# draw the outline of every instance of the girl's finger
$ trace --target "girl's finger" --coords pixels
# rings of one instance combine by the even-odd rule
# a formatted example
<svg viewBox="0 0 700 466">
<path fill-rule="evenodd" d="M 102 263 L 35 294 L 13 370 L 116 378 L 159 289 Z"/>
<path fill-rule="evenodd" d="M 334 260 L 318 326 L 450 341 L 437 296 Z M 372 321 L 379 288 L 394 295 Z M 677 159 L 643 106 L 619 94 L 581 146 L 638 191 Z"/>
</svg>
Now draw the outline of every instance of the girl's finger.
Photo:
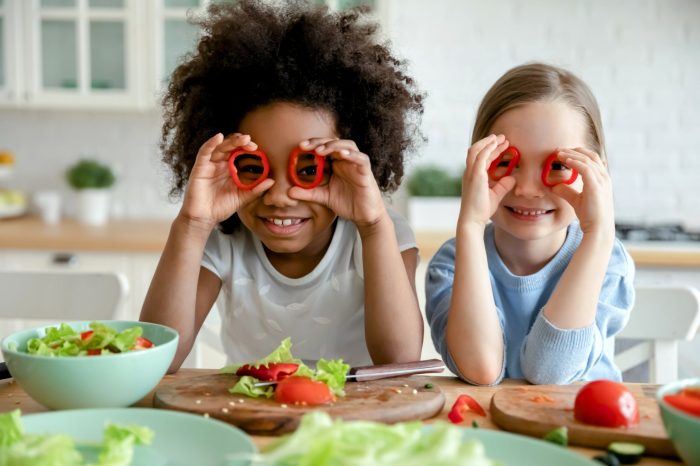
<svg viewBox="0 0 700 466">
<path fill-rule="evenodd" d="M 321 186 L 310 189 L 306 189 L 296 186 L 290 188 L 288 193 L 291 198 L 301 201 L 312 202 L 326 206 L 328 206 L 329 190 L 327 186 Z"/>
<path fill-rule="evenodd" d="M 554 186 L 551 190 L 554 194 L 564 199 L 568 203 L 572 206 L 575 206 L 577 200 L 580 193 L 571 185 L 561 184 Z"/>
<path fill-rule="evenodd" d="M 299 143 L 299 147 L 306 150 L 317 150 L 318 147 L 329 142 L 334 141 L 339 139 L 335 138 L 329 138 L 310 138 Z"/>
<path fill-rule="evenodd" d="M 322 144 L 316 147 L 315 150 L 318 154 L 323 155 L 327 155 L 327 154 L 342 150 L 346 150 L 356 152 L 360 152 L 355 142 L 351 140 L 345 140 L 339 139 L 337 140 L 332 140 Z"/>
<path fill-rule="evenodd" d="M 207 161 L 211 158 L 212 154 L 217 146 L 221 143 L 223 139 L 223 135 L 221 133 L 217 133 L 200 146 L 200 148 L 197 154 L 196 161 Z"/>
<path fill-rule="evenodd" d="M 487 146 L 494 143 L 499 144 L 505 140 L 505 136 L 501 134 L 498 135 L 492 134 L 478 141 L 471 146 L 468 151 L 467 165 L 473 164 L 474 158 Z"/>
</svg>

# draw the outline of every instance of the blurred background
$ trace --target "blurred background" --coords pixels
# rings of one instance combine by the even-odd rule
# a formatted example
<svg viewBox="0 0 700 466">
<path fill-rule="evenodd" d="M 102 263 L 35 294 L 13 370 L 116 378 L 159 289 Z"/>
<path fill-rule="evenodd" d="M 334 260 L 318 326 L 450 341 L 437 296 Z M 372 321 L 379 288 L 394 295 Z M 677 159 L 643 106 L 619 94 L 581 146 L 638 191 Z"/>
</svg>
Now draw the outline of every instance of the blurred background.
<svg viewBox="0 0 700 466">
<path fill-rule="evenodd" d="M 159 97 L 168 76 L 184 54 L 193 49 L 198 31 L 187 22 L 188 15 L 199 14 L 208 2 L 204 0 L 0 0 L 0 267 L 24 267 L 30 254 L 35 268 L 78 263 L 87 248 L 100 256 L 82 260 L 85 267 L 119 269 L 130 276 L 133 296 L 127 315 L 136 316 L 169 224 L 179 207 L 168 200 L 168 173 L 161 164 L 158 148 L 160 125 Z M 590 85 L 601 106 L 615 193 L 615 205 L 621 238 L 646 246 L 648 240 L 663 240 L 650 247 L 662 260 L 646 262 L 636 256 L 642 283 L 675 283 L 700 285 L 700 253 L 695 240 L 700 239 L 700 191 L 697 187 L 700 170 L 700 0 L 431 0 L 317 0 L 337 10 L 367 3 L 398 56 L 406 60 L 407 69 L 426 96 L 421 129 L 428 140 L 409 156 L 408 176 L 425 166 L 435 166 L 456 177 L 462 172 L 476 110 L 483 95 L 496 79 L 509 68 L 530 61 L 543 61 L 571 69 Z M 78 192 L 66 180 L 65 171 L 83 158 L 108 166 L 116 182 L 109 186 L 108 226 L 99 231 L 60 230 L 80 213 Z M 441 241 L 451 235 L 457 211 L 435 205 L 411 219 L 416 230 L 438 230 L 435 236 L 419 237 L 424 264 Z M 158 237 L 148 247 L 111 241 L 121 231 L 128 237 Z M 411 197 L 404 186 L 392 199 L 397 209 L 409 215 Z M 700 373 L 700 362 L 686 350 L 685 370 Z M 58 205 L 58 215 L 45 212 L 43 223 L 30 222 L 39 211 Z M 106 241 L 93 247 L 83 247 L 97 237 Z M 26 240 L 26 236 L 46 234 L 36 241 Z"/>
</svg>

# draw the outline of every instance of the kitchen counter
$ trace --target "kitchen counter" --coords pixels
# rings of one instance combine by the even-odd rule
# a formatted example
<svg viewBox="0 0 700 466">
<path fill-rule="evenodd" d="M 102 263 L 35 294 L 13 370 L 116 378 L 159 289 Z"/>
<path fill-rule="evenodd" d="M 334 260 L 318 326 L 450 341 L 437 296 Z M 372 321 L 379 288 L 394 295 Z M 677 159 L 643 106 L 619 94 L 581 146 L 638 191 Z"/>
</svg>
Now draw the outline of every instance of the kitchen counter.
<svg viewBox="0 0 700 466">
<path fill-rule="evenodd" d="M 138 220 L 130 219 L 114 220 L 103 226 L 87 226 L 70 219 L 66 219 L 55 225 L 47 225 L 36 216 L 26 216 L 17 218 L 0 220 L 0 248 L 5 249 L 30 250 L 46 250 L 140 252 L 149 252 L 160 253 L 165 245 L 171 224 L 171 220 Z"/>
<path fill-rule="evenodd" d="M 694 242 L 675 242 L 650 241 L 646 242 L 624 242 L 626 247 L 638 267 L 664 267 L 695 268 L 700 267 L 700 243 Z M 454 232 L 440 231 L 416 231 L 416 237 L 422 258 L 426 261 L 433 256 L 444 242 L 454 236 Z"/>
</svg>

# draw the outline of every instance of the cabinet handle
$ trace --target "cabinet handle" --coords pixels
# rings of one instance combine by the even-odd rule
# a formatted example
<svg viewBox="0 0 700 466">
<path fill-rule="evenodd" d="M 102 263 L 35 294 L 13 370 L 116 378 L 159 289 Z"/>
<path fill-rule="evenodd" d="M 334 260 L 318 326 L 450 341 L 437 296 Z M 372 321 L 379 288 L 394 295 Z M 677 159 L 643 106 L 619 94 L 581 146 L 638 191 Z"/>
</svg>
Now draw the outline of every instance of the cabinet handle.
<svg viewBox="0 0 700 466">
<path fill-rule="evenodd" d="M 72 266 L 77 264 L 78 259 L 76 255 L 72 253 L 55 253 L 52 259 L 52 263 L 55 265 L 68 266 Z"/>
</svg>

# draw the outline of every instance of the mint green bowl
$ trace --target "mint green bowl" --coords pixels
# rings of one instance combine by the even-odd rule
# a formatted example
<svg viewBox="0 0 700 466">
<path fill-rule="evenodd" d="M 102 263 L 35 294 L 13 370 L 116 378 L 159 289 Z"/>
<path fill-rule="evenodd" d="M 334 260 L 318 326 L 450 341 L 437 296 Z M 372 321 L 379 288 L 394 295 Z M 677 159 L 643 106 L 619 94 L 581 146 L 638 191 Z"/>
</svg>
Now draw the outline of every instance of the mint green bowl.
<svg viewBox="0 0 700 466">
<path fill-rule="evenodd" d="M 691 378 L 670 383 L 663 386 L 657 391 L 657 401 L 660 407 L 662 417 L 665 428 L 679 455 L 684 462 L 689 465 L 700 465 L 700 417 L 686 413 L 670 405 L 663 400 L 664 395 L 677 393 L 683 388 L 693 386 L 700 386 L 700 378 Z"/>
<path fill-rule="evenodd" d="M 146 350 L 133 351 L 120 354 L 95 356 L 59 357 L 37 356 L 26 353 L 26 344 L 31 338 L 44 337 L 47 326 L 16 332 L 2 340 L 1 349 L 6 364 L 16 382 L 36 401 L 51 409 L 107 408 L 129 406 L 146 396 L 159 382 L 165 374 L 174 357 L 178 341 L 177 331 L 165 326 L 151 323 L 131 321 L 98 321 L 118 331 L 135 326 L 141 326 L 144 330 L 142 336 L 152 341 L 155 346 Z M 90 321 L 65 322 L 78 331 L 89 330 Z"/>
</svg>

